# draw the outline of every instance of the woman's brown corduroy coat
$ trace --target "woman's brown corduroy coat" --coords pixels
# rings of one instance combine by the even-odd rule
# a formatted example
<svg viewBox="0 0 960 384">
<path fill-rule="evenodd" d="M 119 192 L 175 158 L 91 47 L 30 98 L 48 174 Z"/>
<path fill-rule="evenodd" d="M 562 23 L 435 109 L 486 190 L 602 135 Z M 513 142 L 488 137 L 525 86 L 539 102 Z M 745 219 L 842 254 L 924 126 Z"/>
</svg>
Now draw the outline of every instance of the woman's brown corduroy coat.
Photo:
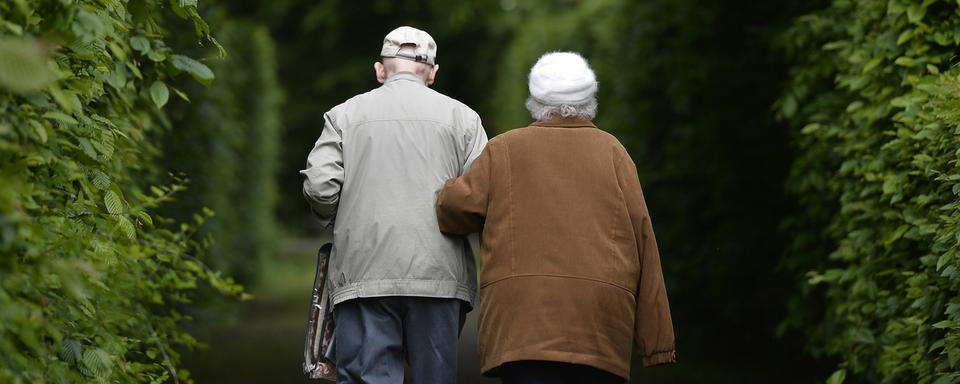
<svg viewBox="0 0 960 384">
<path fill-rule="evenodd" d="M 482 373 L 493 374 L 502 363 L 521 360 L 545 360 L 590 365 L 628 379 L 632 344 L 635 340 L 645 366 L 676 361 L 674 335 L 657 245 L 634 163 L 617 139 L 583 119 L 554 119 L 536 122 L 528 127 L 504 133 L 491 140 L 465 176 L 447 182 L 438 196 L 437 210 L 441 232 L 453 234 L 481 232 L 479 347 Z"/>
</svg>

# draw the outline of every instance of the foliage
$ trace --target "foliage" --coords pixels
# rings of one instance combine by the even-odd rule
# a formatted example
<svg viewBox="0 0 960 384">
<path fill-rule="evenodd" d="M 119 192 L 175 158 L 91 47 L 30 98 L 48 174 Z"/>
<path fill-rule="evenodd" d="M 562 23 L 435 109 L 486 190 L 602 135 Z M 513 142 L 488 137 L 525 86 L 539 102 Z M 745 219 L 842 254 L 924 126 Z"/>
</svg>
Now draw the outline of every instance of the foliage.
<svg viewBox="0 0 960 384">
<path fill-rule="evenodd" d="M 214 74 L 201 62 L 175 53 L 168 47 L 164 15 L 170 11 L 190 22 L 203 42 L 217 46 L 196 9 L 196 1 L 156 2 L 152 0 L 94 1 L 17 0 L 0 3 L 0 243 L 0 382 L 154 382 L 188 380 L 186 373 L 177 369 L 178 356 L 172 347 L 196 345 L 196 341 L 178 327 L 185 318 L 176 308 L 190 302 L 191 291 L 204 281 L 229 294 L 238 294 L 240 288 L 202 263 L 193 229 L 206 218 L 199 215 L 194 223 L 177 223 L 153 213 L 185 187 L 177 180 L 168 185 L 150 176 L 158 173 L 154 163 L 158 148 L 152 143 L 166 120 L 163 108 L 171 94 L 183 94 L 169 85 L 179 73 L 207 82 Z"/>
<path fill-rule="evenodd" d="M 960 382 L 960 298 L 960 258 L 960 197 L 960 170 L 958 164 L 960 137 L 960 78 L 957 70 L 951 70 L 960 41 L 960 10 L 956 1 L 890 1 L 835 0 L 824 9 L 799 18 L 782 39 L 794 62 L 788 87 L 778 104 L 780 114 L 794 129 L 794 144 L 798 151 L 788 185 L 801 207 L 787 225 L 796 237 L 785 264 L 798 273 L 808 272 L 809 284 L 824 286 L 824 290 L 803 290 L 789 324 L 808 327 L 814 352 L 839 356 L 845 361 L 835 377 L 853 377 L 872 382 L 949 383 Z M 826 298 L 826 312 L 817 318 L 805 315 L 810 305 Z"/>
<path fill-rule="evenodd" d="M 173 129 L 163 140 L 164 166 L 171 171 L 188 175 L 193 181 L 190 189 L 164 211 L 185 219 L 207 206 L 217 213 L 199 231 L 214 240 L 209 249 L 211 266 L 226 273 L 244 284 L 254 281 L 261 267 L 261 262 L 274 251 L 278 232 L 274 215 L 276 196 L 276 172 L 281 132 L 279 110 L 282 95 L 276 76 L 275 54 L 273 43 L 266 29 L 249 23 L 224 20 L 217 24 L 225 26 L 216 34 L 230 53 L 229 58 L 211 63 L 218 79 L 210 88 L 194 86 L 185 91 L 191 98 L 191 103 L 177 106 L 170 112 Z"/>
</svg>

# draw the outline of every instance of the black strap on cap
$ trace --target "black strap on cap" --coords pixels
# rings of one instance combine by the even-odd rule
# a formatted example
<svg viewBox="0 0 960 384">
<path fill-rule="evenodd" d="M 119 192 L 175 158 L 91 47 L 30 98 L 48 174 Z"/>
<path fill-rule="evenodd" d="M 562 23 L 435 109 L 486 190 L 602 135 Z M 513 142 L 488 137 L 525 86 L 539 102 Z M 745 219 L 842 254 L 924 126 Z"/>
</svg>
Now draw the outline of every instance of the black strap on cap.
<svg viewBox="0 0 960 384">
<path fill-rule="evenodd" d="M 419 54 L 413 55 L 402 52 L 397 52 L 394 57 L 408 60 L 426 64 L 430 65 L 434 65 L 437 63 L 431 64 L 427 61 L 429 60 L 427 55 L 421 55 Z"/>
</svg>

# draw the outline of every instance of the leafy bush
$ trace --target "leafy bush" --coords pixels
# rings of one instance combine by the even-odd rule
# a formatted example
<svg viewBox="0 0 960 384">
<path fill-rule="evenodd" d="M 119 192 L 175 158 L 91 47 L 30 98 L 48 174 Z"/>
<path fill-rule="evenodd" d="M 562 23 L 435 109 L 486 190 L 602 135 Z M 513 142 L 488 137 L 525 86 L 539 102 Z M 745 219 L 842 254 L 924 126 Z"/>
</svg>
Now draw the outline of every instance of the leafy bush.
<svg viewBox="0 0 960 384">
<path fill-rule="evenodd" d="M 202 42 L 217 46 L 196 10 L 196 1 L 173 1 L 165 11 L 154 0 L 108 1 L 17 0 L 0 3 L 0 253 L 0 383 L 39 382 L 158 382 L 185 380 L 187 375 L 177 369 L 178 357 L 172 347 L 196 345 L 196 341 L 177 327 L 184 318 L 176 308 L 190 302 L 190 292 L 203 280 L 227 293 L 238 294 L 240 288 L 207 267 L 196 253 L 202 249 L 194 240 L 194 225 L 205 219 L 199 215 L 195 223 L 177 223 L 151 213 L 184 187 L 178 183 L 167 185 L 155 178 L 157 148 L 153 143 L 166 119 L 162 107 L 181 91 L 170 86 L 172 78 L 182 73 L 207 84 L 214 79 L 212 71 L 199 61 L 174 53 L 167 45 L 164 19 L 170 11 L 191 22 Z"/>
<path fill-rule="evenodd" d="M 208 88 L 192 87 L 186 91 L 191 97 L 191 103 L 179 106 L 170 112 L 173 130 L 163 139 L 164 166 L 171 171 L 185 174 L 193 180 L 188 190 L 166 209 L 173 216 L 186 219 L 207 206 L 216 213 L 200 230 L 200 234 L 210 236 L 213 240 L 209 250 L 211 265 L 245 284 L 252 282 L 256 277 L 264 260 L 276 247 L 278 230 L 274 212 L 276 200 L 276 174 L 281 130 L 279 111 L 282 94 L 276 77 L 275 50 L 267 29 L 248 23 L 223 20 L 217 37 L 230 52 L 229 59 L 216 61 L 211 64 L 217 75 L 217 81 Z"/>
<path fill-rule="evenodd" d="M 900 0 L 883 1 L 835 0 L 827 8 L 799 18 L 784 36 L 785 45 L 795 61 L 789 87 L 778 104 L 780 113 L 796 130 L 794 142 L 798 152 L 788 186 L 800 204 L 800 212 L 786 223 L 796 238 L 786 264 L 799 273 L 808 272 L 809 283 L 825 287 L 822 291 L 805 289 L 788 324 L 807 327 L 815 352 L 839 356 L 845 361 L 832 379 L 840 381 L 847 373 L 871 382 L 952 383 L 960 381 L 960 290 L 960 235 L 960 153 L 957 149 L 960 142 L 960 72 L 952 69 L 960 42 L 960 11 L 956 2 L 932 0 L 920 2 Z M 825 294 L 827 308 L 823 316 L 810 318 L 808 309 L 822 298 Z"/>
</svg>

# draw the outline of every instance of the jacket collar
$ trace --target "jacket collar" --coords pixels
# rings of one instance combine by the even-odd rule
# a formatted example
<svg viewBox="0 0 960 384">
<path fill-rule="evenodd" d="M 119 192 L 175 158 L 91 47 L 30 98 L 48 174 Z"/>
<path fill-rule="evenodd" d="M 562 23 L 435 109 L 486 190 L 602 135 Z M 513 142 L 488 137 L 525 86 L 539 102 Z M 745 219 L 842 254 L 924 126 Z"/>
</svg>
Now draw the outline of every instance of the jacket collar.
<svg viewBox="0 0 960 384">
<path fill-rule="evenodd" d="M 384 81 L 384 85 L 392 82 L 401 81 L 414 81 L 419 83 L 425 85 L 425 81 L 419 76 L 411 72 L 399 72 L 391 75 Z"/>
<path fill-rule="evenodd" d="M 535 121 L 530 126 L 547 127 L 582 128 L 597 128 L 590 120 L 578 117 L 552 117 L 551 118 Z"/>
</svg>

